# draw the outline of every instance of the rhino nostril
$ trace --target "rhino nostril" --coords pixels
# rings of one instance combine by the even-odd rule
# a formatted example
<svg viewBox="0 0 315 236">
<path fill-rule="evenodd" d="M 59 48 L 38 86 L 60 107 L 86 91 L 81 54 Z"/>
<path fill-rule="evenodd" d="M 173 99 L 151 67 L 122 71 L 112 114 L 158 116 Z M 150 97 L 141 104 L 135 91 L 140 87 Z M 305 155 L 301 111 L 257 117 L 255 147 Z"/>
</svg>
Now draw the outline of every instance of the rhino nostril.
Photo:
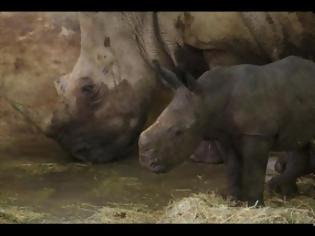
<svg viewBox="0 0 315 236">
<path fill-rule="evenodd" d="M 160 164 L 155 163 L 151 163 L 150 166 L 150 170 L 156 173 L 162 173 L 166 172 L 166 167 Z"/>
</svg>

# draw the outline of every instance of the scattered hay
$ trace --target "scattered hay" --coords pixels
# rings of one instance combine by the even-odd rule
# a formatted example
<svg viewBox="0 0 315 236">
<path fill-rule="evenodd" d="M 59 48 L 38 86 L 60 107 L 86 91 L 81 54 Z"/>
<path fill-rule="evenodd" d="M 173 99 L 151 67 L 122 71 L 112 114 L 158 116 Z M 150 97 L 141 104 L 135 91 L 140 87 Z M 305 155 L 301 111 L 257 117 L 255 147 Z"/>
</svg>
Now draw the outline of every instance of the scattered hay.
<svg viewBox="0 0 315 236">
<path fill-rule="evenodd" d="M 311 198 L 303 197 L 294 198 L 288 201 L 275 197 L 269 198 L 266 202 L 267 207 L 259 208 L 248 207 L 244 204 L 235 208 L 235 203 L 224 199 L 220 196 L 213 193 L 210 194 L 200 193 L 174 201 L 163 209 L 156 211 L 151 210 L 145 205 L 121 204 L 109 204 L 106 206 L 100 207 L 92 205 L 78 205 L 68 206 L 71 208 L 77 208 L 81 211 L 73 211 L 73 216 L 67 217 L 57 218 L 51 215 L 35 212 L 29 208 L 13 207 L 0 207 L 0 223 L 90 223 L 94 224 L 107 223 L 242 223 L 281 223 L 285 224 L 292 223 L 302 223 L 315 224 L 315 200 Z M 86 213 L 84 218 L 82 211 Z M 79 213 L 80 217 L 74 212 Z"/>
<path fill-rule="evenodd" d="M 138 206 L 132 206 L 134 207 L 129 207 L 122 208 L 118 207 L 104 207 L 100 208 L 97 212 L 84 221 L 84 223 L 153 223 L 157 222 L 158 219 L 155 213 L 154 215 L 153 212 L 150 212 Z"/>
<path fill-rule="evenodd" d="M 269 206 L 261 208 L 252 208 L 244 206 L 240 207 L 229 207 L 233 202 L 226 201 L 220 197 L 212 193 L 213 194 L 196 194 L 172 203 L 165 209 L 165 213 L 157 223 L 308 223 L 315 224 L 315 215 L 312 208 L 302 208 L 292 207 L 288 208 L 284 207 L 271 207 Z"/>
<path fill-rule="evenodd" d="M 42 213 L 35 212 L 27 208 L 23 207 L 18 207 L 12 206 L 14 207 L 8 207 L 4 208 L 0 207 L 0 223 L 33 223 L 44 222 L 43 218 L 44 219 L 47 215 Z"/>
<path fill-rule="evenodd" d="M 247 207 L 244 203 L 241 207 L 234 207 L 235 203 L 224 199 L 214 193 L 208 194 L 201 193 L 194 194 L 189 197 L 174 201 L 162 210 L 152 211 L 146 206 L 128 204 L 126 205 L 120 205 L 106 206 L 99 209 L 97 208 L 96 213 L 78 223 L 282 223 L 286 224 L 291 223 L 306 223 L 315 224 L 315 200 L 306 197 L 302 197 L 298 200 L 295 198 L 288 201 L 284 201 L 275 197 L 269 199 L 266 203 L 268 207 L 258 208 Z"/>
</svg>

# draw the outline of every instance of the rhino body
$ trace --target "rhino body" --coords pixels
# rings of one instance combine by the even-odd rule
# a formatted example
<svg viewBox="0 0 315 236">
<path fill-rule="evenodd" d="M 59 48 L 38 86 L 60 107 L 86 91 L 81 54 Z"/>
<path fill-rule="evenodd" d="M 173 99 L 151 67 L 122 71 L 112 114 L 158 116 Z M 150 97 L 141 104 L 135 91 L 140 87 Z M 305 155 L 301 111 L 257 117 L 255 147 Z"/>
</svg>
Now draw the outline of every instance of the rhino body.
<svg viewBox="0 0 315 236">
<path fill-rule="evenodd" d="M 284 175 L 271 180 L 272 187 L 287 191 L 294 188 L 297 177 L 305 173 L 305 164 L 309 158 L 309 145 L 315 136 L 315 62 L 298 57 L 291 56 L 276 62 L 262 66 L 250 65 L 240 65 L 223 68 L 218 68 L 204 73 L 195 83 L 190 79 L 190 85 L 188 90 L 176 76 L 158 67 L 158 71 L 176 91 L 173 100 L 162 113 L 155 123 L 142 133 L 139 140 L 140 163 L 155 172 L 166 172 L 188 157 L 202 139 L 211 140 L 219 140 L 225 151 L 224 155 L 228 173 L 230 194 L 237 199 L 244 200 L 252 204 L 257 201 L 263 205 L 263 196 L 266 167 L 270 151 L 294 151 L 299 153 L 294 160 L 294 168 L 290 168 Z"/>
<path fill-rule="evenodd" d="M 179 65 L 198 78 L 203 72 L 216 67 L 246 63 L 255 64 L 265 64 L 290 55 L 298 55 L 310 59 L 315 53 L 315 36 L 313 31 L 315 24 L 315 18 L 313 13 L 261 12 L 165 12 L 161 13 L 143 12 L 98 12 L 98 13 L 80 13 L 81 43 L 81 51 L 78 60 L 71 73 L 64 76 L 57 80 L 55 84 L 59 95 L 63 101 L 63 105 L 55 111 L 50 123 L 45 132 L 56 140 L 74 156 L 84 161 L 97 162 L 113 161 L 133 150 L 141 131 L 155 120 L 171 98 L 171 92 L 163 87 L 161 83 L 157 80 L 151 63 L 151 59 L 157 59 L 165 67 L 175 71 Z"/>
</svg>

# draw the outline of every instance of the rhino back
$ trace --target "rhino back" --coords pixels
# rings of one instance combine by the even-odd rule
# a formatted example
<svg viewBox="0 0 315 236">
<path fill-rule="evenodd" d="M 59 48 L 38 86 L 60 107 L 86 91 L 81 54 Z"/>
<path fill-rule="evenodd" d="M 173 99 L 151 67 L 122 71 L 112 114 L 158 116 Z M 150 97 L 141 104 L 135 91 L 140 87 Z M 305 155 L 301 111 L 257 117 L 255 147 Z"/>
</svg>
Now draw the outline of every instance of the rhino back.
<svg viewBox="0 0 315 236">
<path fill-rule="evenodd" d="M 229 102 L 227 109 L 229 115 L 232 123 L 239 133 L 255 135 L 272 136 L 276 136 L 278 146 L 285 146 L 299 141 L 303 142 L 313 136 L 315 129 L 315 89 L 315 65 L 313 62 L 292 56 L 268 65 L 263 66 L 243 65 L 233 67 L 229 69 L 232 76 L 236 78 L 234 87 L 231 91 Z"/>
<path fill-rule="evenodd" d="M 208 61 L 218 65 L 229 65 L 246 63 L 257 64 L 263 64 L 281 59 L 290 55 L 302 56 L 306 58 L 313 59 L 315 54 L 315 35 L 314 31 L 315 23 L 315 14 L 311 12 L 210 12 L 192 12 L 186 13 L 187 17 L 182 17 L 185 24 L 185 29 L 183 35 L 184 42 L 197 48 L 203 49 Z M 217 59 L 220 55 L 224 57 L 221 61 Z"/>
</svg>

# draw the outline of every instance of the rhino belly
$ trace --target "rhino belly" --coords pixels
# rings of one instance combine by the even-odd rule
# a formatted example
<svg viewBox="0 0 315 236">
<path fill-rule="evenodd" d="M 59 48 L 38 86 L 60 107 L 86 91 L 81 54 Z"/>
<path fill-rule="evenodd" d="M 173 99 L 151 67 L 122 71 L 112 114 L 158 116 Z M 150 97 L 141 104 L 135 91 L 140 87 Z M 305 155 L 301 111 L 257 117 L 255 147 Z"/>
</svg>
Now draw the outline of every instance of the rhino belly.
<svg viewBox="0 0 315 236">
<path fill-rule="evenodd" d="M 295 150 L 304 146 L 308 143 L 315 138 L 315 112 L 311 112 L 308 114 L 296 114 L 296 116 L 290 118 L 284 126 L 280 127 L 280 131 L 276 134 L 275 145 L 275 150 L 285 151 L 286 150 Z"/>
</svg>

